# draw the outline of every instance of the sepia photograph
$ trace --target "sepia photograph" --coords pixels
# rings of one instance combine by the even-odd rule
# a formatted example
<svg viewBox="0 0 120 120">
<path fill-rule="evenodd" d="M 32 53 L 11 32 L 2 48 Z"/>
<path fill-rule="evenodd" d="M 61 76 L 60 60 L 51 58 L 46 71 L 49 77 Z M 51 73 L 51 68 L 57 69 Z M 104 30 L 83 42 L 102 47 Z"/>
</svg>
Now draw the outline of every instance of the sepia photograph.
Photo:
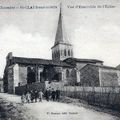
<svg viewBox="0 0 120 120">
<path fill-rule="evenodd" d="M 0 0 L 0 120 L 120 120 L 120 0 Z"/>
</svg>

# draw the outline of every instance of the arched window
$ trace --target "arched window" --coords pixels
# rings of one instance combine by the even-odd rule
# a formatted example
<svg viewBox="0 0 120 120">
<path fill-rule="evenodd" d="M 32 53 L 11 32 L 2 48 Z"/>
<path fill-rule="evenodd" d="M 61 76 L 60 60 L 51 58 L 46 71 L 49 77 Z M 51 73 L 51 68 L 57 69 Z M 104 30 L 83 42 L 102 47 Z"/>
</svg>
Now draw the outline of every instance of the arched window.
<svg viewBox="0 0 120 120">
<path fill-rule="evenodd" d="M 58 51 L 56 51 L 56 57 L 58 57 Z"/>
<path fill-rule="evenodd" d="M 35 68 L 31 67 L 28 67 L 27 70 L 27 83 L 30 84 L 36 81 L 35 74 Z"/>
<path fill-rule="evenodd" d="M 59 57 L 59 50 L 57 50 L 56 53 L 56 57 Z"/>
<path fill-rule="evenodd" d="M 66 48 L 64 51 L 64 56 L 66 56 Z"/>
<path fill-rule="evenodd" d="M 55 50 L 55 59 L 57 56 L 57 52 Z"/>
<path fill-rule="evenodd" d="M 70 56 L 70 50 L 68 50 L 68 56 Z"/>
<path fill-rule="evenodd" d="M 57 52 L 57 55 L 59 58 L 60 54 L 59 49 Z"/>
<path fill-rule="evenodd" d="M 68 78 L 70 74 L 68 68 L 66 71 L 66 78 Z"/>
<path fill-rule="evenodd" d="M 71 49 L 71 56 L 73 56 L 73 51 Z"/>
</svg>

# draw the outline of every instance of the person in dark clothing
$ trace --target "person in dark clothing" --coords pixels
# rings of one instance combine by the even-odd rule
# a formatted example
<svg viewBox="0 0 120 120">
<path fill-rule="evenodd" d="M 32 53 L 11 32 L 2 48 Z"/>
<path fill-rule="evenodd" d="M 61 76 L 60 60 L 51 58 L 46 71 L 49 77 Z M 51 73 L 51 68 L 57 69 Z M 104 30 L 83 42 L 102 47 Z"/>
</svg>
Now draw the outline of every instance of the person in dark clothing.
<svg viewBox="0 0 120 120">
<path fill-rule="evenodd" d="M 55 101 L 56 92 L 53 88 L 52 91 L 51 96 L 53 101 Z"/>
<path fill-rule="evenodd" d="M 35 98 L 35 102 L 37 102 L 38 95 L 38 91 L 37 90 L 34 92 Z"/>
<path fill-rule="evenodd" d="M 56 92 L 56 101 L 58 101 L 59 103 L 60 97 L 60 90 L 57 89 Z"/>
<path fill-rule="evenodd" d="M 35 98 L 34 92 L 31 90 L 31 102 L 33 102 Z"/>
<path fill-rule="evenodd" d="M 50 94 L 50 90 L 47 89 L 45 92 L 45 97 L 48 102 L 49 100 Z"/>
</svg>

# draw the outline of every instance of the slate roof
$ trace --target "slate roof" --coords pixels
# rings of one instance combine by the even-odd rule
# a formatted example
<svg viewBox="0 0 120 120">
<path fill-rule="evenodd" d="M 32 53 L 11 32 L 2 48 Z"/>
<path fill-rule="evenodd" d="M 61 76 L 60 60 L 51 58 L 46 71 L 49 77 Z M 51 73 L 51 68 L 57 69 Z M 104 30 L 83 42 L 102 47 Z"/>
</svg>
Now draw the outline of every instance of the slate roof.
<svg viewBox="0 0 120 120">
<path fill-rule="evenodd" d="M 92 64 L 88 64 L 85 66 L 89 65 L 101 68 L 111 69 L 118 70 L 120 70 L 115 67 L 108 66 L 102 65 Z M 85 67 L 84 65 L 83 69 Z"/>
<path fill-rule="evenodd" d="M 15 64 L 15 63 L 22 64 L 31 64 L 44 65 L 52 65 L 56 66 L 69 67 L 73 67 L 64 62 L 60 61 L 59 62 L 45 59 L 41 59 L 31 58 L 17 57 L 12 57 L 12 63 Z"/>
<path fill-rule="evenodd" d="M 66 61 L 73 60 L 74 61 L 79 62 L 83 62 L 90 63 L 88 62 L 93 63 L 99 62 L 103 63 L 103 61 L 95 59 L 84 59 L 72 58 L 68 58 L 63 61 Z"/>
<path fill-rule="evenodd" d="M 119 64 L 116 68 L 120 70 L 120 66 Z"/>
</svg>

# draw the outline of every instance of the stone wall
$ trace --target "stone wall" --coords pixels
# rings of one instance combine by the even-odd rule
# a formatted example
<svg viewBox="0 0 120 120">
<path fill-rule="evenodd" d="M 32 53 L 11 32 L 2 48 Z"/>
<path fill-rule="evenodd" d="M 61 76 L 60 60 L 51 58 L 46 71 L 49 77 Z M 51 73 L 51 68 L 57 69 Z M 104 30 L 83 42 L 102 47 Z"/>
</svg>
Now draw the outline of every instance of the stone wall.
<svg viewBox="0 0 120 120">
<path fill-rule="evenodd" d="M 80 72 L 80 78 L 81 82 L 80 80 L 80 85 L 85 86 L 116 86 L 120 85 L 120 72 L 119 70 L 107 67 L 103 67 L 92 65 L 87 65 L 81 69 Z"/>
<path fill-rule="evenodd" d="M 120 70 L 117 70 L 118 80 L 118 84 L 120 87 Z"/>
<path fill-rule="evenodd" d="M 71 81 L 71 85 L 75 85 L 77 82 L 77 76 L 76 69 L 72 68 L 74 69 L 71 69 L 71 75 L 70 73 Z"/>
<path fill-rule="evenodd" d="M 19 80 L 19 68 L 18 64 L 14 64 L 16 65 L 13 65 L 9 67 L 8 68 L 8 93 L 15 93 L 15 87 L 18 86 Z"/>
<path fill-rule="evenodd" d="M 3 80 L 0 80 L 0 92 L 1 92 L 5 91 L 3 89 Z"/>
<path fill-rule="evenodd" d="M 13 71 L 13 67 L 14 66 L 8 68 L 8 93 L 13 93 L 14 91 L 14 79 L 13 76 L 14 78 L 13 74 L 14 70 Z"/>
<path fill-rule="evenodd" d="M 99 68 L 99 72 L 100 84 L 102 86 L 118 86 L 118 77 L 119 79 L 118 75 L 120 72 L 120 71 L 112 69 L 103 68 Z"/>
<path fill-rule="evenodd" d="M 20 85 L 26 85 L 27 83 L 27 67 L 23 66 L 19 66 L 19 81 Z"/>
<path fill-rule="evenodd" d="M 17 64 L 15 64 L 13 68 L 14 72 L 13 70 L 14 75 L 13 73 L 14 86 L 14 90 L 15 92 L 15 87 L 18 86 L 19 80 L 19 65 Z"/>
<path fill-rule="evenodd" d="M 45 83 L 35 83 L 31 84 L 22 86 L 15 87 L 15 94 L 20 95 L 21 95 L 26 92 L 29 91 L 33 90 L 36 91 L 34 90 L 41 91 L 39 90 L 45 91 Z"/>
<path fill-rule="evenodd" d="M 63 80 L 65 81 L 63 81 L 65 85 L 75 85 L 77 82 L 77 74 L 75 69 L 66 68 L 65 70 L 64 68 L 64 71 L 63 76 L 64 74 L 64 79 Z"/>
<path fill-rule="evenodd" d="M 80 85 L 83 86 L 100 86 L 99 79 L 99 72 L 98 67 L 97 67 L 90 65 L 86 65 L 85 67 L 80 70 L 80 77 L 81 81 L 80 79 Z"/>
</svg>

